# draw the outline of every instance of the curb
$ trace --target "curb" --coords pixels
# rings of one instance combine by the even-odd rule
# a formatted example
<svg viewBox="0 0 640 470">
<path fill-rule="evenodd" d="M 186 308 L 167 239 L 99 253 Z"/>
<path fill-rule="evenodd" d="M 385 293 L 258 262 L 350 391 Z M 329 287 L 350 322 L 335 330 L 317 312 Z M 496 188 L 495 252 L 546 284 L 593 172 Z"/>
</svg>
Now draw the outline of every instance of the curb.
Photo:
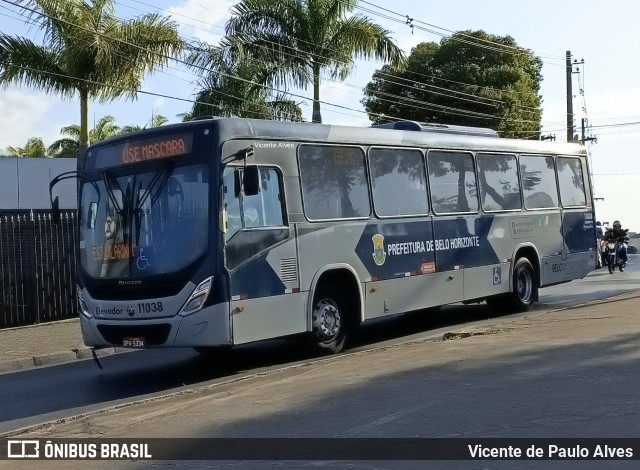
<svg viewBox="0 0 640 470">
<path fill-rule="evenodd" d="M 40 367 L 65 363 L 80 360 L 91 359 L 93 355 L 90 347 L 83 347 L 79 348 L 75 348 L 70 351 L 63 351 L 28 357 L 0 361 L 0 373 L 12 372 L 30 369 L 36 367 Z M 95 352 L 98 357 L 102 357 L 130 351 L 130 350 L 121 348 L 112 347 L 96 350 Z"/>
</svg>

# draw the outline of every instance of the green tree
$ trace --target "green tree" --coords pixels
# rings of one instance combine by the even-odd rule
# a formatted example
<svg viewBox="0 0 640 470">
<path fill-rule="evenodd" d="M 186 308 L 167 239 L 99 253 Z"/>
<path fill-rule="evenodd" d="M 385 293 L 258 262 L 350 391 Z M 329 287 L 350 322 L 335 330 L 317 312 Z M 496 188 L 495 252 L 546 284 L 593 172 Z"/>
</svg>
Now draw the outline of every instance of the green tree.
<svg viewBox="0 0 640 470">
<path fill-rule="evenodd" d="M 123 126 L 116 134 L 121 135 L 142 130 L 148 127 L 147 126 L 133 125 Z M 154 115 L 151 120 L 149 127 L 153 128 L 154 127 L 158 127 L 168 122 L 168 118 L 162 115 Z"/>
<path fill-rule="evenodd" d="M 77 125 L 71 125 L 61 128 L 60 133 L 64 136 L 68 136 L 60 139 L 51 144 L 48 149 L 49 154 L 55 157 L 60 158 L 76 157 L 81 144 L 80 145 L 81 128 Z M 97 122 L 95 128 L 89 132 L 89 142 L 98 142 L 120 134 L 121 132 L 120 127 L 116 125 L 115 118 L 110 115 L 106 115 Z"/>
<path fill-rule="evenodd" d="M 32 137 L 28 139 L 28 140 L 24 148 L 8 146 L 7 149 L 9 156 L 23 158 L 34 158 L 47 157 L 48 155 L 43 142 L 42 138 L 38 137 Z"/>
<path fill-rule="evenodd" d="M 376 58 L 397 65 L 403 58 L 402 52 L 392 40 L 389 32 L 362 15 L 347 16 L 356 6 L 357 0 L 242 0 L 232 8 L 232 17 L 225 26 L 227 35 L 242 46 L 244 52 L 254 59 L 281 66 L 273 84 L 286 83 L 306 89 L 309 85 L 313 85 L 313 122 L 321 122 L 320 99 L 320 75 L 323 70 L 328 70 L 331 78 L 344 80 L 352 70 L 355 58 Z"/>
<path fill-rule="evenodd" d="M 80 126 L 76 125 L 72 125 L 61 128 L 60 133 L 64 136 L 68 136 L 57 140 L 48 147 L 48 152 L 53 156 L 57 158 L 74 158 L 77 156 L 80 145 Z"/>
<path fill-rule="evenodd" d="M 365 87 L 365 98 L 361 101 L 374 124 L 401 119 L 432 123 L 441 123 L 492 128 L 505 137 L 538 138 L 541 126 L 541 99 L 539 95 L 542 63 L 531 51 L 520 49 L 512 37 L 490 35 L 482 31 L 464 31 L 444 39 L 439 43 L 421 43 L 413 49 L 401 70 L 387 65 L 375 72 L 372 81 Z"/>
<path fill-rule="evenodd" d="M 182 50 L 184 45 L 177 32 L 175 23 L 156 14 L 149 14 L 130 20 L 121 20 L 115 15 L 114 0 L 22 0 L 29 13 L 29 22 L 40 27 L 44 32 L 45 45 L 39 45 L 23 37 L 14 37 L 0 33 L 0 84 L 20 83 L 60 95 L 65 98 L 80 97 L 80 146 L 84 148 L 89 143 L 88 116 L 89 99 L 94 99 L 103 102 L 114 100 L 123 96 L 134 99 L 146 73 L 163 66 L 168 62 L 169 56 Z"/>
<path fill-rule="evenodd" d="M 284 93 L 273 93 L 266 84 L 272 81 L 276 71 L 264 61 L 258 61 L 239 53 L 231 53 L 232 44 L 224 40 L 221 46 L 214 47 L 203 43 L 195 43 L 185 61 L 202 77 L 198 83 L 200 90 L 196 95 L 195 103 L 190 113 L 184 116 L 185 121 L 200 116 L 234 116 L 252 118 L 280 120 L 302 120 L 302 112 L 299 106 Z"/>
</svg>

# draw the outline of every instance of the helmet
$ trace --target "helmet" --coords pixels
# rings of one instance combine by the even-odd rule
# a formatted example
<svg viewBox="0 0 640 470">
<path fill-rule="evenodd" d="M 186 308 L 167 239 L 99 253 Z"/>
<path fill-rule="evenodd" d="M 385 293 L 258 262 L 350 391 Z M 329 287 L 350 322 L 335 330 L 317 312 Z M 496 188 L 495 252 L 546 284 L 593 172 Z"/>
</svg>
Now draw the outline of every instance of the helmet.
<svg viewBox="0 0 640 470">
<path fill-rule="evenodd" d="M 615 222 L 614 220 L 613 227 L 615 229 L 621 229 L 621 225 L 620 221 L 616 220 Z"/>
</svg>

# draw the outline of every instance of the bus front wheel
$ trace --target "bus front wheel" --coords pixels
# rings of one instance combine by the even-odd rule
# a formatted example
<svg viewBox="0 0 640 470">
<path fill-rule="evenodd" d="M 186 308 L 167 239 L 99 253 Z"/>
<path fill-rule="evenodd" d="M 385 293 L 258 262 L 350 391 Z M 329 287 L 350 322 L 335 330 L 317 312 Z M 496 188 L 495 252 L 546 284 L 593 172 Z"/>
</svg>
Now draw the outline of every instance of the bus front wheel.
<svg viewBox="0 0 640 470">
<path fill-rule="evenodd" d="M 347 339 L 349 329 L 348 306 L 344 295 L 339 289 L 326 286 L 321 286 L 314 297 L 314 301 L 312 315 L 312 341 L 314 346 L 322 352 L 333 354 L 338 353 L 344 349 Z"/>
</svg>

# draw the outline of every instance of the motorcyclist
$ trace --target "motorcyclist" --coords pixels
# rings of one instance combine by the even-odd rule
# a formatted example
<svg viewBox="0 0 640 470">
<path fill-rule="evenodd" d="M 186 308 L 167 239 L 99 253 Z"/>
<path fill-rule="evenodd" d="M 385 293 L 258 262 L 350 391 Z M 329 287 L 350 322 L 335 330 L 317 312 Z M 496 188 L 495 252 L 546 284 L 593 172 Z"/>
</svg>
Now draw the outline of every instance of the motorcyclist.
<svg viewBox="0 0 640 470">
<path fill-rule="evenodd" d="M 618 258 L 623 261 L 622 267 L 624 268 L 628 262 L 627 249 L 629 240 L 629 236 L 627 235 L 628 229 L 622 229 L 620 221 L 616 220 L 613 224 L 612 228 L 606 230 L 603 239 L 606 241 L 620 241 L 618 248 Z"/>
</svg>

